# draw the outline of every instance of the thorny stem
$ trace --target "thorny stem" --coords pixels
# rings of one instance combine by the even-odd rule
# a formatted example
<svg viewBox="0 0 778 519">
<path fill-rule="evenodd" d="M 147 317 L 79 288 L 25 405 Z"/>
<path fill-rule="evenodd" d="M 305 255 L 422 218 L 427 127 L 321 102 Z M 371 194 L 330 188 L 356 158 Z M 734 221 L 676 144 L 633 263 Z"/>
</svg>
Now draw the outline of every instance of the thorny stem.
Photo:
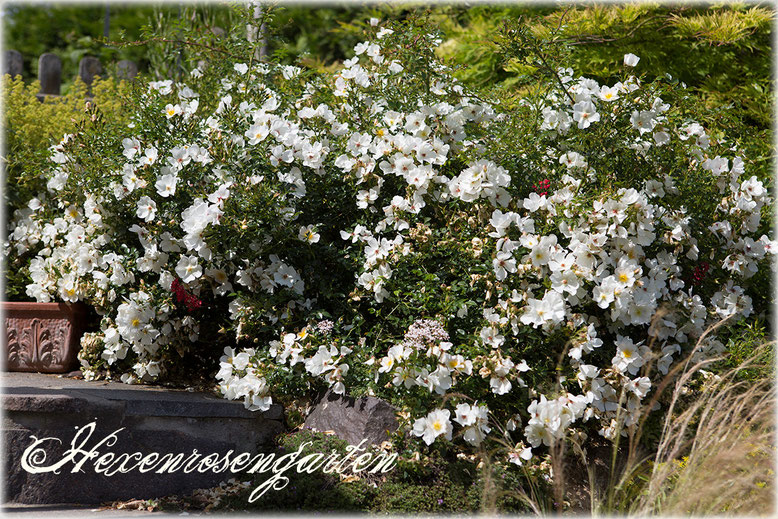
<svg viewBox="0 0 778 519">
<path fill-rule="evenodd" d="M 241 56 L 237 56 L 220 48 L 196 42 L 186 40 L 159 38 L 152 38 L 144 40 L 140 40 L 129 42 L 106 42 L 106 45 L 121 47 L 124 46 L 139 46 L 146 45 L 151 42 L 167 43 L 180 44 L 201 47 L 220 53 L 235 59 L 241 59 Z"/>
<path fill-rule="evenodd" d="M 531 42 L 530 44 L 533 46 L 533 50 L 536 55 L 541 61 L 543 65 L 553 76 L 557 81 L 560 87 L 572 104 L 576 104 L 573 98 L 565 86 L 557 72 L 548 63 L 545 56 L 535 44 Z"/>
<path fill-rule="evenodd" d="M 560 30 L 562 26 L 563 21 L 566 16 L 571 9 L 572 8 L 572 4 L 567 7 L 567 8 L 560 17 L 558 24 L 554 32 L 554 36 L 559 33 Z"/>
<path fill-rule="evenodd" d="M 594 44 L 603 43 L 607 43 L 622 40 L 630 37 L 642 26 L 651 21 L 661 17 L 657 16 L 652 16 L 642 21 L 626 34 L 622 36 L 614 38 L 606 38 L 592 35 L 590 36 L 582 36 L 577 40 L 571 38 L 567 40 L 570 45 L 582 45 L 594 43 Z"/>
</svg>

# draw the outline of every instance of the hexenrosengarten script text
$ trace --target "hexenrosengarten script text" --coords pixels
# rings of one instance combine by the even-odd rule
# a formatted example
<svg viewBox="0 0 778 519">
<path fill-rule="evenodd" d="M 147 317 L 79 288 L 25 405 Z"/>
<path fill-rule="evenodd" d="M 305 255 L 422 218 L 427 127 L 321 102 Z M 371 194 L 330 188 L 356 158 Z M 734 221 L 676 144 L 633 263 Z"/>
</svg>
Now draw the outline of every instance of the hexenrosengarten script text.
<svg viewBox="0 0 778 519">
<path fill-rule="evenodd" d="M 253 490 L 248 502 L 253 502 L 270 489 L 281 490 L 290 482 L 284 474 L 294 468 L 299 473 L 312 473 L 319 470 L 325 473 L 359 473 L 364 471 L 385 473 L 393 469 L 398 457 L 396 453 L 376 452 L 364 452 L 357 457 L 358 452 L 366 450 L 364 440 L 357 445 L 348 445 L 345 455 L 334 452 L 309 454 L 300 458 L 302 452 L 311 442 L 303 443 L 298 450 L 276 457 L 276 453 L 245 453 L 235 454 L 233 450 L 220 454 L 215 453 L 204 455 L 193 449 L 190 454 L 180 453 L 115 453 L 109 451 L 119 440 L 117 435 L 125 428 L 119 428 L 92 446 L 87 445 L 96 427 L 96 422 L 92 422 L 77 429 L 68 449 L 57 462 L 46 464 L 47 454 L 43 444 L 53 441 L 63 445 L 62 439 L 54 437 L 39 438 L 31 436 L 34 441 L 22 454 L 21 467 L 29 473 L 59 472 L 72 463 L 71 473 L 82 472 L 84 467 L 92 467 L 95 472 L 109 477 L 119 473 L 126 473 L 136 470 L 141 473 L 172 474 L 180 471 L 184 473 L 229 472 L 234 473 L 272 473 L 270 477 Z"/>
</svg>

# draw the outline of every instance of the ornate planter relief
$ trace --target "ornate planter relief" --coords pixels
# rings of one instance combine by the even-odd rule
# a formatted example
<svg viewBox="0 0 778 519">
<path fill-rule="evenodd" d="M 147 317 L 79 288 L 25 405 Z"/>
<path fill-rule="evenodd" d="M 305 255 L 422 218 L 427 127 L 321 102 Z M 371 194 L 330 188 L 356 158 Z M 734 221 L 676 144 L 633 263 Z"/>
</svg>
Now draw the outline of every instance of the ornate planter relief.
<svg viewBox="0 0 778 519">
<path fill-rule="evenodd" d="M 6 336 L 7 370 L 15 371 L 58 373 L 67 372 L 77 368 L 77 358 L 87 310 L 85 305 L 78 303 L 74 304 L 58 303 L 21 303 L 3 302 L 2 306 L 5 316 Z"/>
</svg>

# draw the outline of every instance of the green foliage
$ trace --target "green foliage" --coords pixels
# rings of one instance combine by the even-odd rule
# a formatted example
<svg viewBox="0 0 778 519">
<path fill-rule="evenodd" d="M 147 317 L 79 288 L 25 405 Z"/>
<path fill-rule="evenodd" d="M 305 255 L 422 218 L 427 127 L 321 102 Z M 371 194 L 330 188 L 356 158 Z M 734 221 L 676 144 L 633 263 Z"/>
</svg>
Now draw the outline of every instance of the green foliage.
<svg viewBox="0 0 778 519">
<path fill-rule="evenodd" d="M 237 22 L 239 13 L 249 8 L 245 5 L 223 3 L 181 5 L 176 8 L 165 6 L 156 6 L 146 19 L 146 23 L 141 26 L 139 42 L 148 64 L 149 73 L 154 79 L 163 80 L 172 78 L 181 81 L 202 61 L 206 62 L 220 60 L 230 53 L 236 43 L 244 42 L 246 38 L 246 27 Z"/>
<path fill-rule="evenodd" d="M 764 380 L 774 378 L 775 374 L 775 350 L 771 344 L 767 344 L 770 339 L 765 320 L 755 320 L 751 322 L 741 322 L 731 328 L 727 346 L 729 354 L 724 364 L 726 368 L 733 369 L 744 364 L 746 360 L 750 361 L 748 367 L 738 371 L 737 380 Z"/>
<path fill-rule="evenodd" d="M 771 125 L 773 83 L 770 77 L 773 12 L 768 7 L 754 6 L 749 8 L 732 4 L 702 7 L 659 5 L 641 2 L 616 5 L 597 5 L 552 7 L 484 6 L 472 9 L 459 8 L 458 16 L 441 15 L 444 31 L 448 38 L 440 47 L 439 54 L 461 67 L 459 77 L 470 84 L 497 85 L 507 92 L 526 80 L 526 75 L 532 73 L 532 67 L 509 60 L 500 60 L 498 54 L 489 50 L 491 35 L 499 32 L 504 21 L 521 18 L 529 24 L 534 35 L 541 40 L 565 42 L 570 45 L 565 62 L 578 73 L 607 83 L 617 79 L 624 53 L 634 53 L 642 57 L 639 69 L 648 79 L 668 74 L 683 82 L 705 101 L 709 108 L 725 107 L 745 123 L 763 129 L 769 129 Z"/>
<path fill-rule="evenodd" d="M 568 64 L 581 74 L 603 81 L 615 79 L 623 53 L 632 52 L 641 56 L 643 69 L 651 78 L 668 73 L 695 89 L 710 107 L 732 105 L 742 119 L 763 129 L 770 128 L 773 86 L 770 80 L 772 11 L 766 6 L 737 4 L 702 6 L 676 6 L 642 3 L 554 7 L 537 5 L 437 6 L 429 10 L 431 23 L 440 25 L 445 38 L 437 53 L 461 69 L 460 78 L 471 84 L 496 85 L 505 90 L 521 86 L 533 67 L 500 58 L 491 37 L 500 31 L 503 22 L 525 19 L 539 39 L 552 38 L 572 44 Z M 235 23 L 237 19 L 228 3 L 182 7 L 111 7 L 111 41 L 157 40 L 147 48 L 135 45 L 101 46 L 104 7 L 9 5 L 4 13 L 6 48 L 15 48 L 24 54 L 26 72 L 32 75 L 37 57 L 43 52 L 55 52 L 65 60 L 66 70 L 75 70 L 78 60 L 88 52 L 106 60 L 133 59 L 159 78 L 167 77 L 187 59 L 191 49 L 176 42 L 185 30 L 197 27 L 202 38 L 211 37 L 214 26 L 226 30 L 225 38 L 245 38 L 247 27 Z M 417 5 L 399 3 L 362 6 L 335 3 L 324 7 L 281 5 L 273 8 L 273 18 L 266 21 L 268 49 L 290 63 L 301 60 L 321 68 L 346 59 L 370 17 L 402 21 L 424 10 Z"/>
<path fill-rule="evenodd" d="M 285 61 L 291 63 L 301 59 L 307 65 L 317 67 L 326 67 L 335 62 L 346 60 L 354 46 L 360 41 L 361 25 L 366 23 L 368 19 L 375 10 L 369 7 L 334 2 L 325 7 L 281 5 L 274 10 L 272 22 L 267 26 L 269 44 L 271 52 L 283 57 Z"/>
<path fill-rule="evenodd" d="M 102 44 L 106 5 L 24 4 L 10 4 L 3 5 L 3 48 L 18 50 L 23 56 L 25 78 L 37 77 L 37 60 L 42 53 L 51 52 L 59 56 L 63 63 L 63 93 L 67 92 L 77 74 L 79 60 L 86 55 L 97 56 L 111 73 L 111 64 L 124 59 L 134 60 L 142 70 L 146 68 L 144 49 L 136 47 L 119 48 Z M 136 40 L 141 36 L 140 28 L 153 12 L 153 7 L 138 5 L 121 6 L 117 3 L 110 3 L 110 30 L 108 39 L 112 41 L 121 39 Z"/>
<path fill-rule="evenodd" d="M 772 16 L 768 9 L 755 6 L 747 10 L 743 5 L 733 5 L 728 9 L 720 9 L 683 16 L 674 13 L 671 17 L 671 22 L 681 37 L 694 38 L 701 38 L 708 41 L 712 44 L 722 45 L 738 43 L 759 30 L 767 28 L 772 21 Z M 746 48 L 753 48 L 749 41 L 741 45 Z"/>
<path fill-rule="evenodd" d="M 92 95 L 88 97 L 86 85 L 78 79 L 74 83 L 73 87 L 66 95 L 59 97 L 49 96 L 40 101 L 36 94 L 41 90 L 38 81 L 27 84 L 18 76 L 13 79 L 8 74 L 2 78 L 2 94 L 5 106 L 1 127 L 5 133 L 7 178 L 9 188 L 6 192 L 4 201 L 11 212 L 40 191 L 45 184 L 40 175 L 44 164 L 48 157 L 48 148 L 62 138 L 64 134 L 72 132 L 77 124 L 86 117 L 85 108 L 87 102 L 98 105 L 105 116 L 121 122 L 124 118 L 124 98 L 129 90 L 127 84 L 110 79 L 96 78 L 92 86 Z"/>
<path fill-rule="evenodd" d="M 4 75 L 0 88 L 5 106 L 1 126 L 5 139 L 6 153 L 2 160 L 4 164 L 6 185 L 3 193 L 3 203 L 9 216 L 26 204 L 32 197 L 45 190 L 46 179 L 43 173 L 48 168 L 49 148 L 73 130 L 89 116 L 86 110 L 87 102 L 99 106 L 104 115 L 120 123 L 126 120 L 125 99 L 130 87 L 125 83 L 109 79 L 96 78 L 92 85 L 92 95 L 87 97 L 87 86 L 77 78 L 66 95 L 39 100 L 36 94 L 41 90 L 38 81 L 27 84 L 18 76 L 12 79 L 9 75 Z M 27 259 L 11 254 L 4 264 L 6 279 L 5 295 L 16 300 L 27 300 L 24 287 L 29 281 L 27 270 Z"/>
</svg>

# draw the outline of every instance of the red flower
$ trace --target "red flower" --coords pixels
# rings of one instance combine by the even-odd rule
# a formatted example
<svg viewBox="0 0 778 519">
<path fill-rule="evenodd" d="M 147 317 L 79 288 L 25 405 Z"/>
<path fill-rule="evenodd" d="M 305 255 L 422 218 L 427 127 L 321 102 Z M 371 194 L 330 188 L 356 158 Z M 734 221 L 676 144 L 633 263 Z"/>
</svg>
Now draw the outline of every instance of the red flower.
<svg viewBox="0 0 778 519">
<path fill-rule="evenodd" d="M 692 276 L 692 283 L 697 286 L 706 276 L 710 266 L 707 262 L 703 262 L 697 266 L 694 270 Z"/>
<path fill-rule="evenodd" d="M 537 184 L 532 186 L 533 188 L 539 196 L 544 196 L 548 194 L 548 190 L 550 186 L 550 179 L 544 179 Z"/>
<path fill-rule="evenodd" d="M 180 282 L 178 278 L 175 278 L 171 284 L 171 291 L 173 292 L 176 302 L 180 303 L 183 302 L 189 312 L 199 309 L 202 305 L 202 301 L 195 296 L 189 293 L 185 290 L 184 285 Z"/>
</svg>

